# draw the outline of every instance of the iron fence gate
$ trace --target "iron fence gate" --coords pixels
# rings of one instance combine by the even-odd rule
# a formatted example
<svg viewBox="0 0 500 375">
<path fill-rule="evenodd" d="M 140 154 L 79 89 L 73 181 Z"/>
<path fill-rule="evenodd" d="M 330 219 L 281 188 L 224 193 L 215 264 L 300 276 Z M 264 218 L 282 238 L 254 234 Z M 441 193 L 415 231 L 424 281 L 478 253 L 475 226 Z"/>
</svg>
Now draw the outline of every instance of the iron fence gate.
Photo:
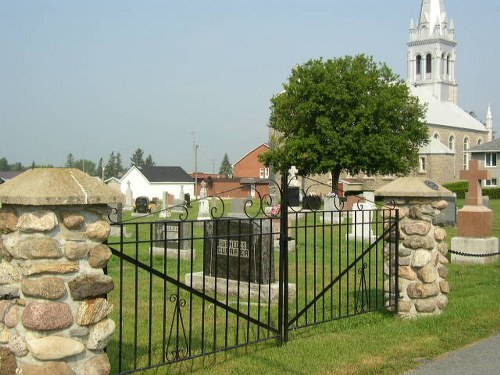
<svg viewBox="0 0 500 375">
<path fill-rule="evenodd" d="M 116 308 L 112 317 L 117 324 L 117 331 L 107 350 L 113 373 L 125 374 L 269 340 L 287 342 L 289 331 L 324 322 L 386 308 L 396 309 L 398 249 L 397 231 L 398 211 L 393 209 L 380 209 L 366 203 L 359 203 L 351 210 L 347 210 L 342 201 L 333 211 L 289 208 L 287 194 L 281 194 L 280 205 L 273 205 L 272 197 L 259 195 L 256 199 L 246 201 L 240 217 L 226 217 L 227 201 L 216 197 L 210 209 L 210 217 L 198 220 L 186 206 L 177 214 L 174 207 L 168 209 L 170 218 L 139 217 L 113 224 L 113 232 L 108 244 L 113 253 L 106 272 L 115 279 L 115 290 L 107 296 Z"/>
</svg>

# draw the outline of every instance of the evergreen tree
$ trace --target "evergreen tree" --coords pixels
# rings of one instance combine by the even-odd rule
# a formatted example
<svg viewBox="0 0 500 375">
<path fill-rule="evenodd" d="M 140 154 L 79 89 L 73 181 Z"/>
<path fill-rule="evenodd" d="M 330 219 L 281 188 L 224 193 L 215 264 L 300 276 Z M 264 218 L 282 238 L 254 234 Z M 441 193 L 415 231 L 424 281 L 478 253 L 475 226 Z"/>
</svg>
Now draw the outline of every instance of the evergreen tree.
<svg viewBox="0 0 500 375">
<path fill-rule="evenodd" d="M 67 158 L 65 166 L 68 168 L 73 168 L 74 166 L 74 157 L 72 153 L 69 153 L 67 156 Z"/>
<path fill-rule="evenodd" d="M 144 151 L 140 148 L 138 148 L 134 153 L 131 158 L 130 160 L 131 162 L 131 166 L 135 166 L 138 168 L 140 168 L 144 166 L 144 160 L 143 155 L 144 157 Z"/>
<path fill-rule="evenodd" d="M 115 162 L 115 173 L 117 173 L 113 176 L 118 177 L 119 177 L 124 170 L 123 166 L 122 161 L 121 153 L 119 151 L 116 155 Z"/>
<path fill-rule="evenodd" d="M 219 169 L 219 174 L 233 175 L 232 174 L 233 172 L 231 164 L 229 161 L 229 157 L 228 157 L 227 153 L 225 153 Z"/>
<path fill-rule="evenodd" d="M 8 160 L 4 157 L 0 159 L 0 171 L 9 171 L 9 167 Z"/>
<path fill-rule="evenodd" d="M 98 162 L 96 173 L 98 177 L 102 179 L 104 178 L 103 173 L 103 158 L 100 158 Z"/>
<path fill-rule="evenodd" d="M 149 154 L 144 163 L 144 166 L 151 167 L 155 166 L 156 164 L 153 160 L 151 155 Z"/>
</svg>

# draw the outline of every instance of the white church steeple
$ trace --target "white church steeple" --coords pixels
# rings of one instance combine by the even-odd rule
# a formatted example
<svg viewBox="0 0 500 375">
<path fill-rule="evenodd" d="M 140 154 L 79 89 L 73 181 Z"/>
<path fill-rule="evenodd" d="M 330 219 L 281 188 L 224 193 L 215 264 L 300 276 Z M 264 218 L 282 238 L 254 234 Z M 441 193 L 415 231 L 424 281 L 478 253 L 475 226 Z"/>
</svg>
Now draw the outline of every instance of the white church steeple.
<svg viewBox="0 0 500 375">
<path fill-rule="evenodd" d="M 410 84 L 417 86 L 425 86 L 437 98 L 442 101 L 451 101 L 457 104 L 458 98 L 455 71 L 456 46 L 454 25 L 452 19 L 449 23 L 445 10 L 444 0 L 422 0 L 420 16 L 416 26 L 412 19 L 410 26 L 410 39 L 408 43 L 408 79 Z"/>
<path fill-rule="evenodd" d="M 488 142 L 493 140 L 493 118 L 490 105 L 488 105 L 486 120 L 486 128 L 488 131 L 488 138 L 487 140 Z"/>
</svg>

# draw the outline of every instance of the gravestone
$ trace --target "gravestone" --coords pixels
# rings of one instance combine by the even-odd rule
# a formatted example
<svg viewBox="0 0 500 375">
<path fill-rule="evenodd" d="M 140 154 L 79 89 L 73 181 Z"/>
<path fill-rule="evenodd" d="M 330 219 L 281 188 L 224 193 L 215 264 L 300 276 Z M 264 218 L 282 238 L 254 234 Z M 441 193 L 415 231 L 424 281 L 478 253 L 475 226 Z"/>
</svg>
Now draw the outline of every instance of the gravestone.
<svg viewBox="0 0 500 375">
<path fill-rule="evenodd" d="M 339 224 L 341 221 L 341 214 L 342 204 L 339 199 L 338 195 L 333 192 L 325 196 L 324 201 L 324 210 L 323 219 L 325 224 Z"/>
<path fill-rule="evenodd" d="M 260 226 L 258 222 L 250 220 L 241 220 L 225 219 L 206 223 L 205 227 L 204 260 L 204 274 L 208 276 L 261 284 L 267 284 L 275 281 L 274 262 L 274 252 L 270 242 L 271 238 L 268 225 Z"/>
<path fill-rule="evenodd" d="M 185 196 L 184 187 L 185 186 L 181 185 L 179 194 L 178 199 L 183 201 L 185 200 Z"/>
<path fill-rule="evenodd" d="M 132 210 L 134 205 L 133 199 L 133 195 L 132 191 L 130 187 L 130 181 L 127 181 L 127 186 L 125 196 L 125 203 L 124 210 Z"/>
<path fill-rule="evenodd" d="M 179 258 L 185 260 L 191 260 L 191 252 L 193 252 L 193 260 L 195 257 L 195 250 L 191 248 L 192 231 L 191 230 L 191 223 L 177 220 L 163 220 L 155 222 L 153 249 L 153 254 L 158 255 L 165 255 L 170 258 Z"/>
<path fill-rule="evenodd" d="M 498 253 L 499 243 L 498 238 L 493 236 L 493 211 L 483 205 L 483 200 L 481 186 L 481 180 L 491 178 L 490 171 L 483 169 L 483 165 L 481 161 L 477 160 L 470 160 L 469 165 L 469 169 L 460 171 L 460 178 L 469 182 L 469 192 L 467 201 L 463 208 L 458 211 L 458 228 L 457 232 L 458 236 L 451 239 L 452 252 L 451 261 L 458 263 L 477 263 L 482 264 L 494 262 L 500 259 L 498 255 L 485 256 L 485 255 Z"/>
<path fill-rule="evenodd" d="M 201 183 L 200 196 L 199 205 L 198 216 L 198 220 L 205 220 L 210 219 L 210 214 L 209 201 L 207 197 L 207 193 L 206 184 L 203 180 Z"/>
<path fill-rule="evenodd" d="M 178 213 L 185 213 L 185 201 L 182 199 L 175 199 L 173 203 L 172 209 L 171 212 Z"/>
<path fill-rule="evenodd" d="M 374 201 L 374 197 L 373 192 L 365 192 L 364 194 L 365 202 L 359 204 L 355 206 L 351 217 L 353 221 L 353 225 L 351 227 L 351 233 L 348 234 L 348 239 L 358 241 L 366 241 L 373 242 L 376 238 L 373 233 L 372 226 L 373 209 L 375 208 Z"/>
<path fill-rule="evenodd" d="M 164 191 L 162 195 L 162 207 L 161 211 L 159 215 L 160 218 L 166 218 L 171 216 L 171 214 L 169 208 L 169 195 L 167 191 Z"/>
<path fill-rule="evenodd" d="M 191 198 L 189 193 L 185 193 L 184 196 L 184 200 L 187 207 L 191 207 Z"/>
<path fill-rule="evenodd" d="M 245 205 L 247 201 L 247 199 L 239 198 L 235 198 L 231 200 L 231 210 L 228 216 L 234 218 L 248 218 L 247 214 L 245 212 Z"/>
<path fill-rule="evenodd" d="M 288 178 L 289 184 L 287 191 L 288 206 L 296 209 L 300 209 L 300 183 L 296 175 L 298 171 L 294 165 L 288 170 L 289 176 Z"/>
<path fill-rule="evenodd" d="M 448 197 L 443 197 L 443 199 L 449 204 L 445 209 L 441 210 L 439 214 L 435 215 L 433 219 L 433 224 L 440 226 L 455 226 L 457 222 L 457 202 L 456 193 L 452 196 Z"/>
</svg>

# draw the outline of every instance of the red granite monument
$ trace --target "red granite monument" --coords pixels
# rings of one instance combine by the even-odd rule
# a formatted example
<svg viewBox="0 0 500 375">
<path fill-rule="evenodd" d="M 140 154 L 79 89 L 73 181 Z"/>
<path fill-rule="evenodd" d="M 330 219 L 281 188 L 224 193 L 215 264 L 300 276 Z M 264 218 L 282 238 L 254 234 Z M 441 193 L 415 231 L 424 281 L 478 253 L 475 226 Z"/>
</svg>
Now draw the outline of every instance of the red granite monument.
<svg viewBox="0 0 500 375">
<path fill-rule="evenodd" d="M 469 181 L 469 187 L 468 198 L 464 207 L 458 211 L 458 236 L 451 239 L 452 250 L 461 254 L 452 253 L 452 262 L 459 263 L 479 263 L 481 264 L 490 263 L 498 260 L 498 256 L 483 256 L 486 254 L 493 254 L 498 252 L 498 238 L 494 237 L 492 233 L 493 219 L 493 214 L 492 210 L 484 206 L 483 202 L 481 186 L 481 180 L 491 178 L 488 170 L 483 169 L 482 161 L 474 160 L 469 161 L 469 169 L 460 172 L 460 178 Z"/>
</svg>

